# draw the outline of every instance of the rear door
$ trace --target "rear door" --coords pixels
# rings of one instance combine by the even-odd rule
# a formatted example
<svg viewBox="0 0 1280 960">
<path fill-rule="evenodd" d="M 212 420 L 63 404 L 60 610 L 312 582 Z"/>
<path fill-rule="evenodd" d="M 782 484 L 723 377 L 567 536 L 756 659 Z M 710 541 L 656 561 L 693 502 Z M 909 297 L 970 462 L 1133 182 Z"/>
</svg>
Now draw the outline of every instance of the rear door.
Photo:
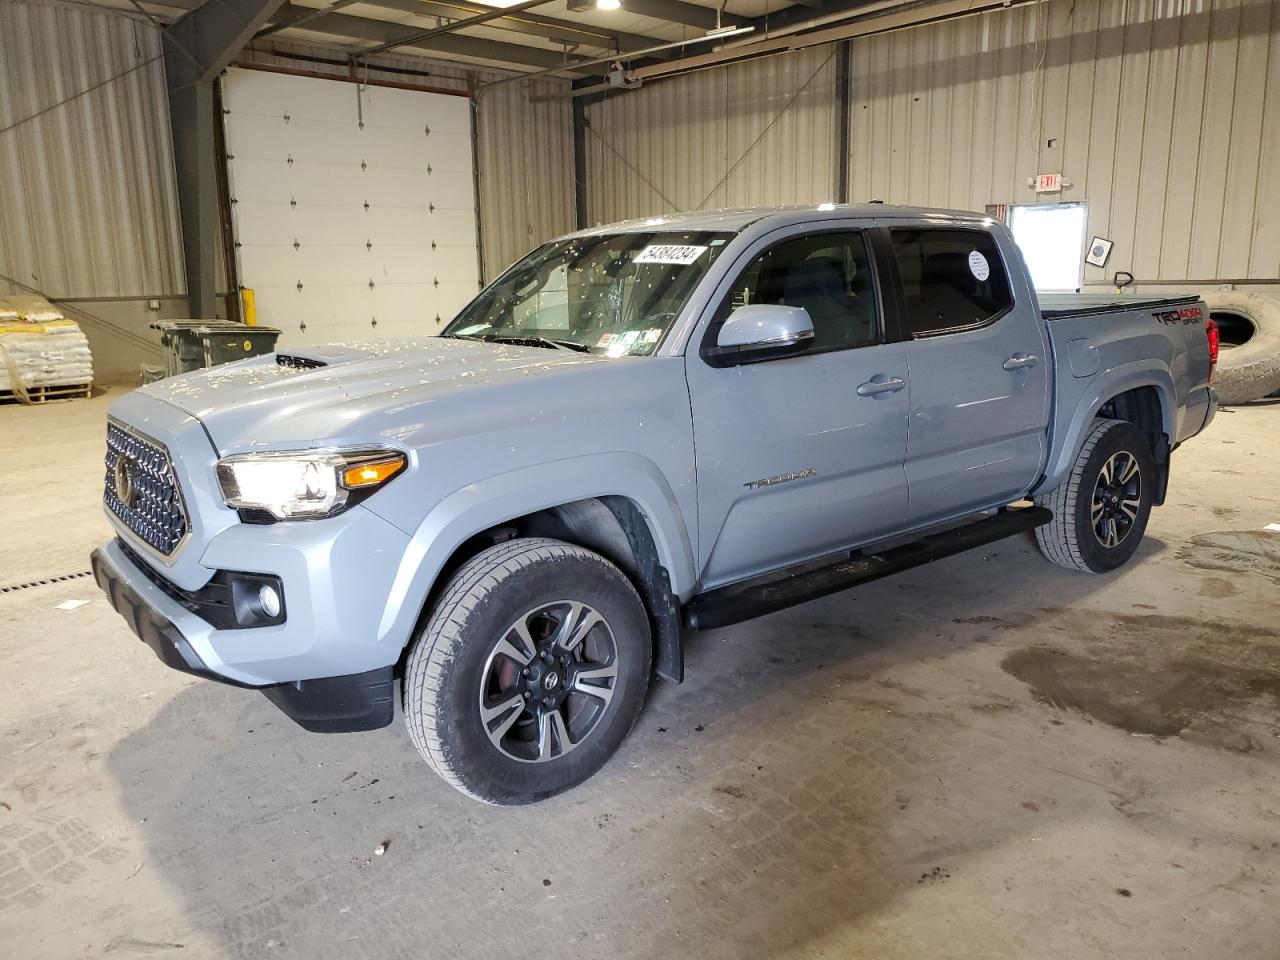
<svg viewBox="0 0 1280 960">
<path fill-rule="evenodd" d="M 833 551 L 901 528 L 908 500 L 904 469 L 908 393 L 904 347 L 884 337 L 883 291 L 871 262 L 871 247 L 862 223 L 845 227 L 828 220 L 816 233 L 814 226 L 786 228 L 761 239 L 745 252 L 717 291 L 711 320 L 696 332 L 685 355 L 694 423 L 703 588 L 709 588 Z M 806 308 L 815 327 L 814 347 L 797 355 L 731 367 L 715 367 L 702 356 L 732 309 L 748 303 L 783 303 Z"/>
<path fill-rule="evenodd" d="M 1017 498 L 1036 482 L 1044 461 L 1051 386 L 1047 334 L 1011 241 L 1002 249 L 994 233 L 980 227 L 952 224 L 893 226 L 880 236 L 889 247 L 897 275 L 895 284 L 911 386 L 906 466 L 909 490 L 908 520 L 913 527 Z"/>
</svg>

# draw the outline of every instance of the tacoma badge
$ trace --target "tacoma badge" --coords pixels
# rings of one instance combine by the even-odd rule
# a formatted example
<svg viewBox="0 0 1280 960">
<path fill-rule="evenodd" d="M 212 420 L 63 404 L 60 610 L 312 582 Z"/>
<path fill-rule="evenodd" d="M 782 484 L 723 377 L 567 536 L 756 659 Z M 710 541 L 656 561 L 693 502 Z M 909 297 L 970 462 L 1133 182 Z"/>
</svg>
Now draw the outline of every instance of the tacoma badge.
<svg viewBox="0 0 1280 960">
<path fill-rule="evenodd" d="M 787 473 L 767 478 L 745 482 L 744 487 L 753 490 L 787 482 L 811 478 L 816 475 L 816 471 L 810 467 L 797 472 Z"/>
</svg>

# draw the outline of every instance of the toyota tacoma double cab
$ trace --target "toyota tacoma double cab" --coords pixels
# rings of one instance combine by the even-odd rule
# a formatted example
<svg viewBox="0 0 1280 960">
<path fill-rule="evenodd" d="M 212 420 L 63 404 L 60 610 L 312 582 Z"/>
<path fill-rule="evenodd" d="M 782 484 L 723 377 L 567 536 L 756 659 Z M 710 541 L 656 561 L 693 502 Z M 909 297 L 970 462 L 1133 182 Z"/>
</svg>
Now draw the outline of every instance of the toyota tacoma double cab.
<svg viewBox="0 0 1280 960">
<path fill-rule="evenodd" d="M 260 691 L 308 731 L 358 731 L 389 725 L 398 693 L 409 734 L 425 761 L 454 787 L 491 804 L 535 802 L 578 784 L 599 770 L 636 722 L 652 674 L 683 680 L 682 639 L 1032 529 L 1047 559 L 1070 570 L 1105 574 L 1131 558 L 1168 483 L 1172 452 L 1212 420 L 1213 326 L 1198 298 L 1038 297 L 1008 229 L 983 215 L 877 205 L 733 210 L 649 218 L 581 231 L 541 246 L 493 281 L 437 335 L 413 340 L 299 347 L 153 383 L 119 398 L 109 411 L 103 506 L 116 535 L 91 557 L 97 582 L 139 637 L 171 668 Z"/>
</svg>

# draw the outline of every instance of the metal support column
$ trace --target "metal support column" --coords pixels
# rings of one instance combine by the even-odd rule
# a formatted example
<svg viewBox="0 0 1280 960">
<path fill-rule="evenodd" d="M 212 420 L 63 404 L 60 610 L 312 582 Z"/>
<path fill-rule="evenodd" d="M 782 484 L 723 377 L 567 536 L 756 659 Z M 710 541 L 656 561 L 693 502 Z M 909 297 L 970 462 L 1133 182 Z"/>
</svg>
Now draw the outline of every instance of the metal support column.
<svg viewBox="0 0 1280 960">
<path fill-rule="evenodd" d="M 213 107 L 212 82 L 196 82 L 169 91 L 173 158 L 175 166 L 190 316 L 194 318 L 214 318 L 216 314 L 216 246 L 218 242 L 218 217 L 213 134 Z"/>
<path fill-rule="evenodd" d="M 835 203 L 849 203 L 849 183 L 851 110 L 852 106 L 851 73 L 851 63 L 852 41 L 846 40 L 838 44 L 836 57 L 837 111 L 838 110 L 835 164 Z"/>
<path fill-rule="evenodd" d="M 581 98 L 575 98 L 572 102 L 573 140 L 573 170 L 575 193 L 575 212 L 577 229 L 585 229 L 587 225 L 587 168 L 586 145 L 586 105 Z"/>
<path fill-rule="evenodd" d="M 216 254 L 220 229 L 216 173 L 215 124 L 222 119 L 214 115 L 213 82 L 284 0 L 220 0 L 197 7 L 166 28 L 162 36 L 171 125 L 173 155 L 181 221 L 190 317 L 211 318 L 216 316 Z"/>
</svg>

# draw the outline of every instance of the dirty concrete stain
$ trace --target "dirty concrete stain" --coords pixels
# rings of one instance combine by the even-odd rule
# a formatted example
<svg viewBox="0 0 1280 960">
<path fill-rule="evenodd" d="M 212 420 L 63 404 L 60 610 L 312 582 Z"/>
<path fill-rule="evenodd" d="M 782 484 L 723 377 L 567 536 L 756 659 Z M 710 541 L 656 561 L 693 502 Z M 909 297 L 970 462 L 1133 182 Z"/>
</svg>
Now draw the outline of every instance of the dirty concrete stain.
<svg viewBox="0 0 1280 960">
<path fill-rule="evenodd" d="M 1196 568 L 1241 573 L 1254 572 L 1280 582 L 1280 533 L 1265 531 L 1219 531 L 1196 536 L 1179 550 L 1179 559 Z"/>
<path fill-rule="evenodd" d="M 1164 632 L 1171 635 L 1169 639 L 1179 642 L 1192 642 L 1223 648 L 1212 652 L 1217 656 L 1221 656 L 1228 662 L 1239 658 L 1241 654 L 1252 650 L 1252 647 L 1241 647 L 1239 641 L 1259 642 L 1267 646 L 1280 643 L 1280 626 L 1264 626 L 1236 621 L 1230 623 L 1197 617 L 1173 616 L 1160 614 L 1104 613 L 1120 631 L 1122 640 L 1131 643 L 1135 637 L 1143 637 L 1147 631 Z M 1272 652 L 1265 648 L 1259 651 L 1264 657 Z"/>
<path fill-rule="evenodd" d="M 1140 646 L 1123 651 L 1074 652 L 1040 646 L 1023 648 L 1006 655 L 1001 664 L 1005 671 L 1028 685 L 1036 699 L 1059 710 L 1072 710 L 1127 732 L 1162 737 L 1176 737 L 1196 725 L 1195 740 L 1230 749 L 1240 749 L 1238 738 L 1217 739 L 1213 732 L 1223 715 L 1246 710 L 1255 700 L 1270 700 L 1270 710 L 1280 709 L 1280 646 L 1259 647 L 1248 664 L 1225 662 L 1203 644 L 1175 652 L 1148 633 Z M 1146 630 L 1159 632 L 1182 618 L 1156 617 L 1120 618 L 1150 621 Z M 1236 632 L 1236 641 L 1245 640 Z"/>
<path fill-rule="evenodd" d="M 1018 709 L 1018 704 L 1005 700 L 991 700 L 985 702 L 975 703 L 970 705 L 970 709 L 976 712 L 982 713 L 995 714 L 1013 711 Z"/>
<path fill-rule="evenodd" d="M 1208 598 L 1228 598 L 1240 594 L 1240 588 L 1230 580 L 1222 577 L 1203 577 L 1197 596 Z"/>
</svg>

